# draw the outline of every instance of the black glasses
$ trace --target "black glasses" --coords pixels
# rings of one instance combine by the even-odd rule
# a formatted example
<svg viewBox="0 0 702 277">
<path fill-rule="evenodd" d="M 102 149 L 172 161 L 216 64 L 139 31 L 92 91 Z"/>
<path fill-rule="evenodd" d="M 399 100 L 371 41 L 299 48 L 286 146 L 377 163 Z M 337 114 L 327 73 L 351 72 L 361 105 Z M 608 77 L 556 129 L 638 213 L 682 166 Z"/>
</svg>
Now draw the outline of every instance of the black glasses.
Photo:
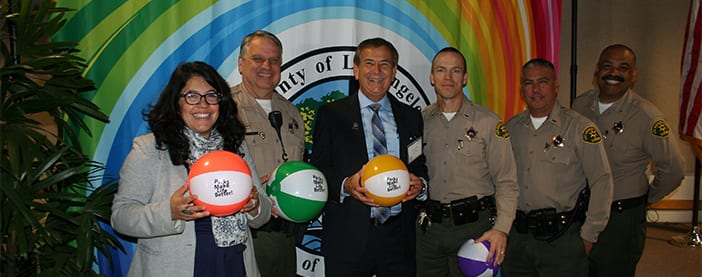
<svg viewBox="0 0 702 277">
<path fill-rule="evenodd" d="M 199 105 L 203 97 L 204 98 L 206 103 L 212 105 L 216 105 L 220 102 L 221 98 L 219 93 L 214 92 L 208 93 L 204 95 L 194 92 L 187 92 L 183 94 L 180 96 L 184 98 L 186 103 L 190 105 Z"/>
</svg>

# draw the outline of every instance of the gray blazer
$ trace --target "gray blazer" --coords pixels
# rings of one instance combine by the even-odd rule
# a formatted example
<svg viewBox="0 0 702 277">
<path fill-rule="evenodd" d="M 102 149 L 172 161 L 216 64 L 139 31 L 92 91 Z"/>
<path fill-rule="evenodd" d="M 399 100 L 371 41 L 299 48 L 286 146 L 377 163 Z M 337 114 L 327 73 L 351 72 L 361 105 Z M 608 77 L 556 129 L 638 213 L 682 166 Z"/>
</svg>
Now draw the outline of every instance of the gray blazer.
<svg viewBox="0 0 702 277">
<path fill-rule="evenodd" d="M 147 134 L 134 139 L 132 149 L 128 155 L 120 171 L 120 185 L 113 202 L 111 220 L 113 228 L 120 233 L 138 239 L 137 248 L 128 272 L 128 276 L 192 276 L 194 269 L 195 243 L 194 221 L 175 220 L 171 219 L 170 204 L 170 196 L 187 181 L 187 169 L 183 166 L 173 166 L 167 151 L 156 150 L 154 134 Z M 255 219 L 247 215 L 249 227 L 256 228 L 266 223 L 270 218 L 271 202 L 260 182 L 246 145 L 242 143 L 241 150 L 247 163 L 251 169 L 254 185 L 258 188 L 260 203 L 260 213 Z M 252 239 L 247 239 L 244 260 L 247 276 L 260 276 L 255 259 Z M 246 234 L 251 237 L 250 229 Z"/>
</svg>

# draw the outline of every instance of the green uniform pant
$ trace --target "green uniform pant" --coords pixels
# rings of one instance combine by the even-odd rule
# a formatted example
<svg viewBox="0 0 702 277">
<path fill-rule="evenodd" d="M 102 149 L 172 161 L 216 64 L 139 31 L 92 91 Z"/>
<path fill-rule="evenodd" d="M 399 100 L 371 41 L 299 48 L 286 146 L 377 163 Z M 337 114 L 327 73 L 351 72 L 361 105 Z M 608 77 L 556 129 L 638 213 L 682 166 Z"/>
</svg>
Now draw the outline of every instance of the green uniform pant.
<svg viewBox="0 0 702 277">
<path fill-rule="evenodd" d="M 479 219 L 474 222 L 456 226 L 452 222 L 451 218 L 444 217 L 441 223 L 432 222 L 432 224 L 424 233 L 418 226 L 416 232 L 417 272 L 417 276 L 432 276 L 441 277 L 448 276 L 463 277 L 457 262 L 457 253 L 463 243 L 470 239 L 476 239 L 493 226 L 489 219 L 491 213 L 487 209 L 486 211 L 479 212 Z"/>
<path fill-rule="evenodd" d="M 505 259 L 501 268 L 501 277 L 522 276 L 541 276 L 545 277 L 566 276 L 579 276 L 583 277 L 588 276 L 588 262 L 583 241 L 579 234 L 580 228 L 580 224 L 574 223 L 564 232 L 562 236 L 551 242 L 543 241 L 534 239 L 531 233 L 521 234 L 513 227 L 509 235 Z"/>
<path fill-rule="evenodd" d="M 637 264 L 643 253 L 646 236 L 646 212 L 645 205 L 643 204 L 621 211 L 612 210 L 606 227 L 600 234 L 597 242 L 593 247 L 589 256 L 590 276 L 605 277 L 621 277 L 634 276 L 636 271 Z"/>
<path fill-rule="evenodd" d="M 277 277 L 296 276 L 296 256 L 295 243 L 296 237 L 282 232 L 260 231 L 256 231 L 256 235 L 253 241 L 256 260 L 258 267 L 262 277 Z"/>
</svg>

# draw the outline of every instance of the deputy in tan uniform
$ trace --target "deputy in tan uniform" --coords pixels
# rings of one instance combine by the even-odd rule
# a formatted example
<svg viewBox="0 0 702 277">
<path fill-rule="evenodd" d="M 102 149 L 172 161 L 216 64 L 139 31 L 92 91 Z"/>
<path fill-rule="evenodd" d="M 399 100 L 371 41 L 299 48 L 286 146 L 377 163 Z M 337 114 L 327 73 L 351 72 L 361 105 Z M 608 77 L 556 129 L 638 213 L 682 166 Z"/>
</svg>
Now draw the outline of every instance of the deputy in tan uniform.
<svg viewBox="0 0 702 277">
<path fill-rule="evenodd" d="M 510 240 L 502 270 L 502 276 L 588 276 L 587 256 L 593 244 L 597 241 L 599 233 L 605 228 L 609 215 L 612 196 L 612 177 L 600 133 L 594 123 L 576 112 L 560 105 L 557 101 L 557 96 L 559 85 L 553 64 L 545 59 L 532 59 L 521 68 L 521 94 L 527 106 L 528 111 L 521 112 L 508 121 L 507 128 L 511 135 L 517 168 L 520 193 L 517 216 L 510 234 Z M 588 190 L 589 187 L 589 202 L 585 201 Z"/>
<path fill-rule="evenodd" d="M 247 129 L 245 138 L 257 171 L 262 177 L 262 182 L 266 182 L 276 167 L 286 161 L 302 161 L 304 148 L 304 123 L 298 110 L 286 99 L 274 91 L 280 80 L 280 70 L 282 59 L 282 44 L 276 36 L 268 32 L 260 30 L 247 35 L 241 42 L 238 66 L 243 81 L 232 89 L 232 96 L 239 108 L 238 117 Z M 253 230 L 256 259 L 262 276 L 296 276 L 296 257 L 295 245 L 304 232 L 305 224 L 293 223 L 280 218 L 271 217 L 270 222 L 258 229 Z M 280 140 L 276 129 L 269 119 L 269 114 L 280 112 Z"/>
<path fill-rule="evenodd" d="M 501 264 L 504 256 L 507 239 L 516 210 L 519 189 L 517 183 L 516 167 L 508 133 L 500 118 L 495 113 L 468 100 L 462 90 L 467 81 L 466 62 L 461 52 L 450 46 L 439 51 L 433 59 L 430 79 L 437 95 L 437 102 L 423 110 L 425 153 L 431 182 L 429 186 L 429 199 L 424 206 L 429 218 L 420 213 L 420 224 L 417 231 L 417 260 L 418 276 L 463 276 L 458 266 L 456 254 L 463 243 L 470 239 L 475 239 L 479 242 L 486 240 L 490 242 L 489 258 L 496 264 Z"/>
<path fill-rule="evenodd" d="M 625 45 L 617 44 L 606 47 L 601 53 L 594 74 L 594 79 L 597 89 L 588 91 L 576 99 L 573 104 L 573 109 L 594 121 L 603 132 L 604 142 L 614 179 L 613 201 L 608 225 L 601 234 L 590 255 L 590 276 L 634 276 L 637 264 L 643 252 L 646 232 L 646 205 L 657 202 L 679 186 L 684 176 L 683 161 L 680 149 L 663 114 L 650 102 L 636 94 L 632 89 L 638 75 L 635 52 Z M 653 180 L 649 182 L 646 171 L 650 161 L 655 163 L 655 174 Z"/>
</svg>

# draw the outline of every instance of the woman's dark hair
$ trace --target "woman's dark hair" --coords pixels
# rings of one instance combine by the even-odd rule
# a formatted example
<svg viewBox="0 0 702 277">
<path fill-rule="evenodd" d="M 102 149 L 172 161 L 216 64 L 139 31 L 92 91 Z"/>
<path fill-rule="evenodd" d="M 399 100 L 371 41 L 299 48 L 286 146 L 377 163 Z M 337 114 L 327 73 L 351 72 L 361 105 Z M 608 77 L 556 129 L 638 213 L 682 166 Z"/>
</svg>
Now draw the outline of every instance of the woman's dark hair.
<svg viewBox="0 0 702 277">
<path fill-rule="evenodd" d="M 186 126 L 181 116 L 179 101 L 181 97 L 181 91 L 189 80 L 196 76 L 200 76 L 217 91 L 220 97 L 219 108 L 219 115 L 213 127 L 222 135 L 224 143 L 223 149 L 239 154 L 239 147 L 243 140 L 246 129 L 237 117 L 237 107 L 230 94 L 230 87 L 214 68 L 204 62 L 187 62 L 179 65 L 172 74 L 168 82 L 162 91 L 156 104 L 151 106 L 145 117 L 155 137 L 157 150 L 167 150 L 174 165 L 183 165 L 188 158 L 190 153 L 188 140 L 183 131 Z"/>
</svg>

